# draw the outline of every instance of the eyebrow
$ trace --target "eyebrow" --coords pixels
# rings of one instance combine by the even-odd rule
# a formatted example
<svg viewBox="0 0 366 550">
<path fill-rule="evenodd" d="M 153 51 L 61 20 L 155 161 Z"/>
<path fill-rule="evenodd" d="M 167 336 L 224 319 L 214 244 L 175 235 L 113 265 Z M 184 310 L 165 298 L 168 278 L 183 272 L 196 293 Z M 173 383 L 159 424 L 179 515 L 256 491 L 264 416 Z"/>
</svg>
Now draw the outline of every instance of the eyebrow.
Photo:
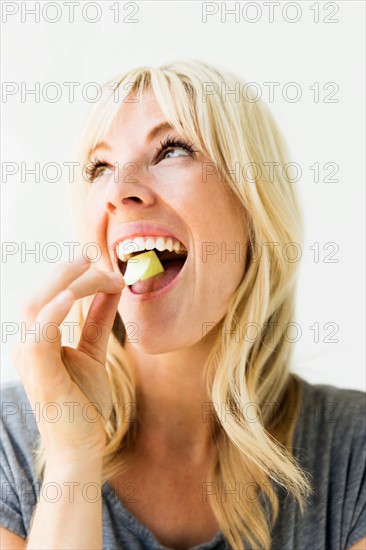
<svg viewBox="0 0 366 550">
<path fill-rule="evenodd" d="M 169 130 L 173 129 L 172 125 L 166 121 L 164 121 L 156 126 L 151 130 L 147 136 L 146 141 L 149 143 L 159 135 Z"/>
<path fill-rule="evenodd" d="M 90 158 L 92 154 L 96 152 L 98 149 L 102 149 L 111 150 L 111 148 L 107 142 L 104 141 L 97 143 L 95 146 L 89 149 L 87 156 Z"/>
<path fill-rule="evenodd" d="M 146 137 L 146 142 L 149 143 L 158 136 L 163 133 L 169 130 L 173 130 L 173 126 L 168 122 L 164 121 L 152 128 L 149 132 Z M 90 149 L 88 153 L 88 158 L 99 149 L 111 150 L 111 146 L 105 141 L 100 141 L 102 142 L 97 143 L 94 147 Z"/>
</svg>

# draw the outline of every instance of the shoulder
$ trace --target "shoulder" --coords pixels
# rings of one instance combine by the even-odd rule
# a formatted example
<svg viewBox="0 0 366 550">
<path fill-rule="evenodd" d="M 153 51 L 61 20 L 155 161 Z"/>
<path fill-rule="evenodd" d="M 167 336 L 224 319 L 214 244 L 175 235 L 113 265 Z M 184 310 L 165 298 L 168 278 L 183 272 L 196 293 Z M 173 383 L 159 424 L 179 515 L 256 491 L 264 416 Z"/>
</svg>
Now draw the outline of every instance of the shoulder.
<svg viewBox="0 0 366 550">
<path fill-rule="evenodd" d="M 328 384 L 312 384 L 297 376 L 301 389 L 301 400 L 297 415 L 297 422 L 296 429 L 298 438 L 316 442 L 331 442 L 333 447 L 344 443 L 344 438 L 350 440 L 351 438 L 365 440 L 366 422 L 366 393 L 360 390 L 341 388 Z"/>
<path fill-rule="evenodd" d="M 312 384 L 300 379 L 302 393 L 300 413 L 295 430 L 294 441 L 294 453 L 301 465 L 309 474 L 314 493 L 310 503 L 311 510 L 326 527 L 329 517 L 333 522 L 328 527 L 331 546 L 338 547 L 338 541 L 343 548 L 348 548 L 363 536 L 366 515 L 366 393 L 359 390 L 342 388 L 324 384 Z"/>
<path fill-rule="evenodd" d="M 300 387 L 300 402 L 296 402 L 292 451 L 299 465 L 308 476 L 313 492 L 306 502 L 305 511 L 302 515 L 292 499 L 286 500 L 286 516 L 279 521 L 277 539 L 281 543 L 278 547 L 291 547 L 295 538 L 301 547 L 312 548 L 347 549 L 364 536 L 364 526 L 366 522 L 366 483 L 365 479 L 366 431 L 366 392 L 354 389 L 340 388 L 330 384 L 313 384 L 295 375 Z"/>
</svg>

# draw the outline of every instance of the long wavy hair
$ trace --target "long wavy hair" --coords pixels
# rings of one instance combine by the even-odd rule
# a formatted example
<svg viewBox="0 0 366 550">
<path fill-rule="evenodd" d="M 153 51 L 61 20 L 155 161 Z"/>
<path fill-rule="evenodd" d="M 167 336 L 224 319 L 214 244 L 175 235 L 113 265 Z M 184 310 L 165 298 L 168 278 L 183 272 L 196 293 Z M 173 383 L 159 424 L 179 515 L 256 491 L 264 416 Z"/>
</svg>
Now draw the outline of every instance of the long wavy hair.
<svg viewBox="0 0 366 550">
<path fill-rule="evenodd" d="M 294 298 L 298 258 L 289 254 L 290 248 L 298 249 L 303 233 L 300 210 L 293 185 L 284 170 L 287 160 L 283 139 L 267 107 L 250 92 L 250 87 L 238 76 L 198 60 L 172 63 L 158 68 L 138 67 L 104 84 L 102 99 L 92 107 L 80 144 L 79 161 L 82 168 L 89 162 L 88 153 L 106 133 L 123 101 L 135 101 L 145 92 L 153 92 L 164 115 L 175 130 L 200 148 L 219 171 L 223 183 L 229 186 L 242 207 L 249 234 L 246 268 L 242 281 L 233 295 L 226 316 L 215 326 L 213 347 L 202 371 L 212 403 L 217 446 L 217 458 L 207 478 L 211 489 L 207 497 L 221 530 L 233 548 L 243 548 L 243 541 L 252 548 L 271 548 L 271 532 L 279 513 L 279 489 L 295 497 L 302 513 L 312 492 L 308 474 L 299 465 L 292 453 L 292 442 L 301 389 L 298 377 L 290 371 L 291 343 L 286 331 L 294 318 Z M 105 427 L 107 439 L 103 468 L 103 482 L 126 470 L 133 457 L 134 416 L 120 414 L 135 402 L 135 379 L 124 348 L 126 333 L 121 317 L 117 313 L 109 342 L 106 367 L 110 377 L 114 407 Z M 77 320 L 79 329 L 83 326 L 92 296 L 76 303 L 68 319 Z M 80 177 L 74 204 L 78 219 L 88 188 L 86 178 Z M 37 476 L 42 479 L 45 465 L 44 450 L 40 440 L 35 455 Z M 240 489 L 240 498 L 223 498 L 222 490 Z M 247 404 L 255 405 L 255 420 L 247 412 Z M 226 409 L 224 419 L 215 403 Z M 72 378 L 82 386 L 74 371 Z M 226 92 L 239 89 L 237 94 Z"/>
</svg>

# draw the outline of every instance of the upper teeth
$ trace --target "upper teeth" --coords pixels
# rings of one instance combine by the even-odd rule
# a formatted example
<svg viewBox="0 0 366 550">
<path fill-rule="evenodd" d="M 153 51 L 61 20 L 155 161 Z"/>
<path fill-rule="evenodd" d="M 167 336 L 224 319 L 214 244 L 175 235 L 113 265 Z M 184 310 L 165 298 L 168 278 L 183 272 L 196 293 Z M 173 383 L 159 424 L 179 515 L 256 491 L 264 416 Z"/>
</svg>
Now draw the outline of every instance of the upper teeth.
<svg viewBox="0 0 366 550">
<path fill-rule="evenodd" d="M 182 243 L 174 238 L 156 237 L 152 237 L 148 236 L 146 237 L 138 236 L 140 237 L 129 238 L 119 242 L 116 248 L 117 257 L 122 261 L 126 261 L 129 255 L 134 252 L 138 252 L 146 250 L 151 250 L 155 248 L 160 251 L 166 250 L 180 253 L 187 252 Z"/>
</svg>

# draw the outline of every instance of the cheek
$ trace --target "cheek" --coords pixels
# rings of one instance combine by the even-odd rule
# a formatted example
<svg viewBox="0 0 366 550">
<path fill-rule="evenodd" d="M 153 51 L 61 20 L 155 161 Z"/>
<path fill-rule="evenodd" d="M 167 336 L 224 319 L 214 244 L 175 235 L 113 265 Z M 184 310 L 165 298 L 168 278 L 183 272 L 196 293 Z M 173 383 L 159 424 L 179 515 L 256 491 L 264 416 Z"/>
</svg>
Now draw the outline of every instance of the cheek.
<svg viewBox="0 0 366 550">
<path fill-rule="evenodd" d="M 200 215 L 196 223 L 195 248 L 197 258 L 196 262 L 198 273 L 197 282 L 201 281 L 204 286 L 205 295 L 209 295 L 217 308 L 224 312 L 233 294 L 238 287 L 244 275 L 247 249 L 247 232 L 244 212 L 240 209 L 236 200 L 222 184 L 216 180 L 208 180 L 206 191 L 209 190 L 209 195 L 206 199 L 205 207 L 201 209 Z M 202 291 L 201 284 L 198 291 Z"/>
<path fill-rule="evenodd" d="M 160 181 L 165 183 L 165 196 L 169 197 L 167 201 L 183 220 L 185 225 L 190 231 L 194 249 L 196 277 L 195 282 L 195 291 L 201 296 L 203 284 L 205 291 L 214 292 L 219 292 L 221 298 L 226 302 L 238 286 L 243 276 L 245 266 L 247 233 L 244 215 L 239 206 L 237 200 L 225 186 L 217 175 L 203 177 L 202 165 L 184 170 L 160 170 Z"/>
<path fill-rule="evenodd" d="M 240 210 L 236 201 L 218 180 L 208 180 L 206 184 L 201 184 L 200 192 L 196 195 L 196 199 L 186 211 L 190 213 L 191 221 L 190 227 L 194 228 L 195 251 L 199 260 L 204 266 L 211 266 L 220 271 L 222 275 L 226 274 L 228 278 L 236 279 L 241 277 L 244 268 L 246 252 L 247 233 L 244 213 Z"/>
<path fill-rule="evenodd" d="M 206 185 L 202 183 L 202 167 L 201 163 L 196 163 L 190 159 L 183 157 L 181 159 L 167 160 L 161 162 L 150 171 L 154 180 L 152 184 L 158 195 L 170 205 L 174 207 L 177 212 L 182 215 L 187 213 L 188 208 L 194 208 L 200 200 L 205 200 Z"/>
</svg>

